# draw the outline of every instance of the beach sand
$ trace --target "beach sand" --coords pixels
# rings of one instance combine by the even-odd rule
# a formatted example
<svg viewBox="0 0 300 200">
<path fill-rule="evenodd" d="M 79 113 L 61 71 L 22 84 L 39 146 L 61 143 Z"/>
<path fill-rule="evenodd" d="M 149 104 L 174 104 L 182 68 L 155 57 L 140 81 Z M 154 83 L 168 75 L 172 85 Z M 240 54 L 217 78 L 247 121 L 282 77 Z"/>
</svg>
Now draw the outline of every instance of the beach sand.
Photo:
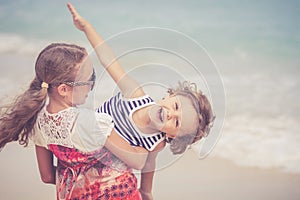
<svg viewBox="0 0 300 200">
<path fill-rule="evenodd" d="M 200 199 L 211 200 L 229 199 L 234 200 L 251 200 L 291 200 L 300 198 L 300 192 L 299 188 L 300 184 L 300 174 L 290 174 L 281 172 L 275 169 L 269 169 L 267 170 L 255 168 L 237 166 L 230 161 L 213 157 L 208 157 L 202 160 L 198 160 L 196 154 L 190 151 L 185 154 L 173 165 L 156 173 L 154 188 L 154 195 L 158 200 L 170 199 L 174 200 L 187 199 L 196 200 Z"/>
<path fill-rule="evenodd" d="M 199 160 L 194 152 L 190 150 L 174 163 L 166 168 L 157 171 L 155 176 L 153 193 L 156 200 L 180 200 L 184 199 L 195 200 L 201 199 L 210 200 L 228 199 L 235 200 L 254 200 L 288 200 L 299 199 L 300 195 L 300 175 L 284 173 L 276 169 L 264 170 L 256 168 L 244 167 L 237 166 L 230 161 L 208 156 L 206 159 Z M 33 146 L 25 149 L 16 143 L 6 145 L 0 154 L 1 166 L 1 190 L 0 188 L 1 199 L 18 200 L 49 199 L 55 199 L 55 186 L 41 183 L 39 175 Z"/>
<path fill-rule="evenodd" d="M 40 179 L 35 153 L 34 146 L 30 146 L 25 148 L 20 145 L 16 142 L 5 145 L 7 146 L 0 152 L 0 158 L 1 162 L 0 171 L 1 182 L 0 193 L 0 199 L 3 200 L 52 200 L 56 199 L 55 186 L 42 183 Z"/>
</svg>

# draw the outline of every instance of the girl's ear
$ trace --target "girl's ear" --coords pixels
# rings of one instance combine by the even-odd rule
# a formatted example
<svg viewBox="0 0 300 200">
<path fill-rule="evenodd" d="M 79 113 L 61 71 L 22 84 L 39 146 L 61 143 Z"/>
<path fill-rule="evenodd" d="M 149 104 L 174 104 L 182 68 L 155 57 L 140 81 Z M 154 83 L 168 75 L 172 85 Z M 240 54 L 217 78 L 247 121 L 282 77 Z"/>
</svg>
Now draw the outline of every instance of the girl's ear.
<svg viewBox="0 0 300 200">
<path fill-rule="evenodd" d="M 166 138 L 165 139 L 167 143 L 170 143 L 174 138 L 175 137 L 171 137 L 166 135 Z"/>
<path fill-rule="evenodd" d="M 59 95 L 64 97 L 68 95 L 67 94 L 69 90 L 69 86 L 68 86 L 65 84 L 61 84 L 57 87 L 57 91 Z"/>
<path fill-rule="evenodd" d="M 171 135 L 172 134 L 165 133 L 167 138 L 175 139 L 174 138 L 176 137 Z"/>
</svg>

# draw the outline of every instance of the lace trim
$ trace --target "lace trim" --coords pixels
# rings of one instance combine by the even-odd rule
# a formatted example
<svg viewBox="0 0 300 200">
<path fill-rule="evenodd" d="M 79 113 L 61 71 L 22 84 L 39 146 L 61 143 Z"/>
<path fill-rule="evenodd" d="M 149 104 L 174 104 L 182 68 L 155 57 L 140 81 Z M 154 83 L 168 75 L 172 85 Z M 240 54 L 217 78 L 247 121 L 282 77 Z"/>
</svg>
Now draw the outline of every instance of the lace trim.
<svg viewBox="0 0 300 200">
<path fill-rule="evenodd" d="M 41 133 L 45 139 L 47 145 L 49 144 L 53 144 L 60 145 L 72 148 L 73 144 L 71 140 L 71 132 L 74 125 L 74 123 L 78 115 L 78 110 L 75 108 L 70 108 L 66 109 L 54 114 L 51 114 L 46 111 L 46 109 L 43 109 L 43 112 L 41 112 L 37 120 L 39 129 L 41 130 Z"/>
</svg>

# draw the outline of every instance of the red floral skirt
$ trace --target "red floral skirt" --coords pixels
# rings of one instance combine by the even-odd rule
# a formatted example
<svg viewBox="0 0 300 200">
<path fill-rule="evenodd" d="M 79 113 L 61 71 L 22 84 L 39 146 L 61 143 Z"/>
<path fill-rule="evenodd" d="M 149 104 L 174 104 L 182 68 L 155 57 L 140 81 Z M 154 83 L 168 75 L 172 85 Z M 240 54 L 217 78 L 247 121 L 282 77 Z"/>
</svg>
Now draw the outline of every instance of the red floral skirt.
<svg viewBox="0 0 300 200">
<path fill-rule="evenodd" d="M 103 148 L 91 153 L 84 153 L 80 152 L 76 149 L 55 145 L 49 145 L 49 148 L 54 154 L 58 158 L 58 162 L 56 178 L 57 195 L 57 199 L 62 200 L 130 200 L 142 200 L 142 199 L 137 187 L 137 180 L 131 169 L 121 162 L 113 155 L 107 149 Z"/>
<path fill-rule="evenodd" d="M 86 185 L 85 186 L 81 185 L 81 187 L 77 184 L 73 189 L 71 193 L 70 199 L 77 200 L 77 199 L 84 200 L 89 199 L 93 200 L 97 199 L 110 200 L 142 200 L 136 184 L 136 179 L 134 175 L 129 173 L 124 173 L 124 174 L 107 183 L 102 183 L 97 181 L 92 184 L 86 183 Z"/>
</svg>

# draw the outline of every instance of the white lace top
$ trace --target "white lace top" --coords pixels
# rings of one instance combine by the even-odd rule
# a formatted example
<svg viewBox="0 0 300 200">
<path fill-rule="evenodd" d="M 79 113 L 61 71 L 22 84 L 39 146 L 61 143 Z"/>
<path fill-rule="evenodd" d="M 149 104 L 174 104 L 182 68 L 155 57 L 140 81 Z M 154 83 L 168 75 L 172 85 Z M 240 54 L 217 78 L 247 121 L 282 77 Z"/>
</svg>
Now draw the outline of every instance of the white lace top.
<svg viewBox="0 0 300 200">
<path fill-rule="evenodd" d="M 101 113 L 97 113 L 92 110 L 90 110 L 83 108 L 70 107 L 59 112 L 54 114 L 48 113 L 45 106 L 38 115 L 37 120 L 35 124 L 31 138 L 36 145 L 41 146 L 48 148 L 48 144 L 53 144 L 65 146 L 71 148 L 76 148 L 83 152 L 90 152 L 101 148 L 104 144 L 107 138 L 111 132 L 114 126 L 112 119 L 108 114 Z"/>
</svg>

